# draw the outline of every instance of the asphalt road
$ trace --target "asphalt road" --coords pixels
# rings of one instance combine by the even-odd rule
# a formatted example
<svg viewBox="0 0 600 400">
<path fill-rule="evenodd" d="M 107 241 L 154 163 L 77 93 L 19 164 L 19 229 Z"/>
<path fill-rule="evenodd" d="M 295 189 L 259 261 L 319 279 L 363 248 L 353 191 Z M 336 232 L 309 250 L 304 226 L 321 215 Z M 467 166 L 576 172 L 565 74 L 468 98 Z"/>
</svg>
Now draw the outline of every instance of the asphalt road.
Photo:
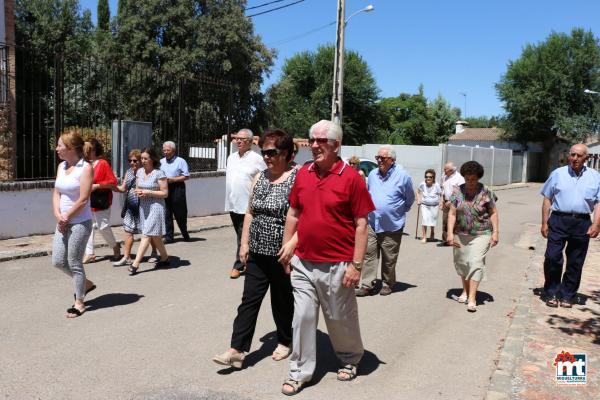
<svg viewBox="0 0 600 400">
<path fill-rule="evenodd" d="M 288 361 L 274 362 L 269 357 L 276 344 L 268 297 L 263 304 L 246 368 L 240 371 L 224 369 L 209 361 L 212 356 L 228 348 L 234 316 L 241 297 L 243 280 L 230 280 L 228 276 L 235 245 L 233 228 L 197 233 L 194 243 L 177 243 L 167 247 L 175 259 L 176 268 L 153 271 L 147 263 L 136 277 L 129 277 L 125 267 L 113 267 L 105 261 L 90 265 L 86 273 L 99 287 L 87 298 L 88 311 L 80 318 L 68 320 L 63 312 L 72 304 L 70 278 L 52 267 L 49 256 L 0 263 L 0 399 L 281 399 L 280 387 L 287 375 Z M 484 397 L 530 255 L 529 251 L 515 244 L 537 234 L 541 201 L 536 185 L 525 188 L 499 191 L 500 244 L 488 254 L 488 281 L 481 284 L 478 313 L 467 313 L 466 307 L 449 299 L 450 294 L 459 292 L 460 281 L 452 266 L 452 249 L 431 243 L 423 244 L 414 239 L 416 207 L 411 212 L 397 267 L 398 290 L 389 297 L 377 296 L 358 299 L 362 335 L 366 350 L 357 379 L 351 382 L 337 382 L 335 374 L 337 365 L 323 322 L 318 333 L 318 365 L 313 385 L 295 397 L 302 399 L 355 399 L 376 398 L 401 399 L 480 399 Z M 108 249 L 100 249 L 99 254 L 108 254 Z"/>
</svg>

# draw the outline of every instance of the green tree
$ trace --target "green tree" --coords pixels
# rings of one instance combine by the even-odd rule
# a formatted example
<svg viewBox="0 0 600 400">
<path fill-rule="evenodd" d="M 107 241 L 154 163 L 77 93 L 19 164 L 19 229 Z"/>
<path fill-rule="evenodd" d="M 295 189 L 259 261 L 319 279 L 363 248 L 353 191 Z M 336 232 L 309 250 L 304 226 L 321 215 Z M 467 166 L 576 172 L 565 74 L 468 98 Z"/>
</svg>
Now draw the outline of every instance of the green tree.
<svg viewBox="0 0 600 400">
<path fill-rule="evenodd" d="M 297 54 L 285 62 L 280 80 L 267 89 L 266 103 L 267 125 L 281 127 L 300 137 L 306 137 L 311 125 L 321 119 L 330 119 L 334 56 L 334 46 L 322 46 L 315 52 L 304 52 Z M 367 64 L 357 52 L 345 51 L 344 58 L 344 93 L 343 116 L 344 144 L 357 145 L 372 142 L 378 130 L 379 108 L 376 102 L 379 92 L 374 78 Z"/>
<path fill-rule="evenodd" d="M 439 94 L 438 97 L 428 104 L 428 114 L 432 131 L 426 136 L 429 138 L 434 138 L 432 144 L 446 143 L 448 139 L 455 131 L 455 124 L 460 116 L 460 110 L 457 108 L 452 108 L 450 104 Z"/>
<path fill-rule="evenodd" d="M 97 29 L 104 31 L 108 31 L 110 23 L 110 17 L 109 4 L 108 0 L 98 0 L 97 11 Z"/>
<path fill-rule="evenodd" d="M 566 137 L 573 142 L 581 141 L 592 129 L 592 123 L 598 116 L 594 108 L 594 99 L 583 92 L 587 88 L 598 88 L 600 83 L 600 50 L 597 39 L 592 32 L 577 28 L 572 30 L 571 34 L 559 33 L 552 33 L 545 41 L 535 45 L 531 44 L 526 45 L 519 59 L 509 62 L 507 70 L 496 86 L 499 97 L 504 103 L 507 114 L 508 138 L 512 139 L 524 144 L 530 141 L 542 141 L 548 149 L 556 136 Z"/>
<path fill-rule="evenodd" d="M 149 71 L 185 79 L 194 79 L 200 76 L 229 81 L 233 84 L 232 97 L 233 127 L 239 127 L 256 124 L 257 112 L 262 105 L 263 97 L 260 91 L 263 75 L 270 71 L 274 51 L 268 49 L 254 33 L 251 20 L 244 16 L 245 0 L 183 0 L 175 2 L 171 0 L 149 0 L 141 2 L 121 0 L 119 4 L 115 50 L 119 63 L 129 65 Z M 146 93 L 159 84 L 150 78 Z"/>
</svg>

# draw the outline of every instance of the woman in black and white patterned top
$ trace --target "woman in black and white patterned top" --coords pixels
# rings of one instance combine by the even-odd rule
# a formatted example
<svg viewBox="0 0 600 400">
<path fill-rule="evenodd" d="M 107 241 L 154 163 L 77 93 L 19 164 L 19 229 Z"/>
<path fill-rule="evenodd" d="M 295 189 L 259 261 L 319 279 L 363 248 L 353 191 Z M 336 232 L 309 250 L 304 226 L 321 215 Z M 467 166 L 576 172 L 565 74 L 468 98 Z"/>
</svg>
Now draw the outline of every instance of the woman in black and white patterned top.
<svg viewBox="0 0 600 400">
<path fill-rule="evenodd" d="M 234 323 L 230 349 L 212 358 L 215 363 L 241 369 L 246 354 L 250 348 L 261 303 L 269 287 L 274 321 L 276 325 L 278 345 L 272 356 L 273 360 L 279 361 L 289 356 L 291 352 L 293 308 L 293 295 L 289 276 L 279 261 L 283 254 L 291 252 L 295 248 L 296 238 L 286 245 L 286 249 L 282 249 L 283 233 L 287 211 L 289 207 L 288 196 L 295 179 L 297 170 L 289 165 L 293 151 L 293 137 L 281 129 L 267 130 L 258 141 L 267 169 L 258 174 L 253 183 L 248 209 L 244 221 L 240 250 L 240 261 L 246 265 L 246 272 L 243 296 Z"/>
</svg>

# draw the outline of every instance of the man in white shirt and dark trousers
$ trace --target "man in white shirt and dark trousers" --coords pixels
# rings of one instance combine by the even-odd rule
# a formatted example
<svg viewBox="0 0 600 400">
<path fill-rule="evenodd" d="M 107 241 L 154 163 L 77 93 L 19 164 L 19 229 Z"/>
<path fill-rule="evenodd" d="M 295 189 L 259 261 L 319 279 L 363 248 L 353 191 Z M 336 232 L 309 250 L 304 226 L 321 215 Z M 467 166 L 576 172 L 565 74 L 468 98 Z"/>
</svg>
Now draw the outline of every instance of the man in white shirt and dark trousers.
<svg viewBox="0 0 600 400">
<path fill-rule="evenodd" d="M 444 166 L 444 175 L 442 178 L 441 185 L 443 192 L 443 203 L 441 207 L 443 212 L 443 220 L 442 241 L 443 245 L 447 245 L 446 237 L 447 233 L 447 224 L 450 207 L 450 197 L 455 186 L 459 186 L 465 183 L 465 181 L 461 174 L 457 171 L 457 167 L 451 162 L 447 162 Z"/>
<path fill-rule="evenodd" d="M 232 223 L 237 236 L 237 245 L 234 264 L 230 274 L 230 279 L 237 279 L 243 272 L 244 267 L 239 258 L 239 251 L 244 218 L 248 206 L 248 202 L 253 178 L 262 170 L 267 169 L 262 157 L 258 153 L 251 151 L 253 136 L 252 130 L 246 129 L 241 129 L 233 138 L 236 144 L 238 150 L 230 155 L 227 160 L 226 175 L 226 187 L 225 210 L 229 212 Z"/>
</svg>

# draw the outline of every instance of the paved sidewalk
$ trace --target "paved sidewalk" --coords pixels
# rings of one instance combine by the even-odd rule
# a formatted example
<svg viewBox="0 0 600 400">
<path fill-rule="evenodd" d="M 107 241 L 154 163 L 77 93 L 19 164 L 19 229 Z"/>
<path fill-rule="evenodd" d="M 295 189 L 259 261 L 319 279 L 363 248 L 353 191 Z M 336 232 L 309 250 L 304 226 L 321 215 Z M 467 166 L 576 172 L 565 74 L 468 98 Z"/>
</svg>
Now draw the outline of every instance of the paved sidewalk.
<svg viewBox="0 0 600 400">
<path fill-rule="evenodd" d="M 0 262 L 24 258 L 44 256 L 51 254 L 52 249 L 53 233 L 46 235 L 36 235 L 18 238 L 0 240 Z M 231 225 L 231 221 L 228 213 L 201 217 L 188 218 L 188 230 L 191 234 L 212 229 L 216 229 Z M 117 241 L 123 242 L 124 237 L 124 233 L 121 226 L 114 226 L 113 231 L 116 237 Z M 108 246 L 100 236 L 96 241 L 96 248 Z M 181 238 L 176 224 L 175 239 Z M 139 240 L 140 235 L 136 235 L 136 240 Z"/>
<path fill-rule="evenodd" d="M 564 399 L 600 399 L 600 240 L 591 240 L 583 272 L 582 282 L 579 292 L 582 304 L 576 305 L 571 309 L 547 307 L 538 295 L 543 287 L 543 264 L 546 241 L 540 237 L 525 273 L 515 273 L 515 280 L 524 275 L 522 292 L 515 309 L 513 317 L 496 370 L 492 377 L 487 396 L 487 400 L 514 399 L 537 400 Z M 583 353 L 587 355 L 587 385 L 557 385 L 554 361 L 557 355 L 564 351 L 572 354 Z"/>
</svg>

